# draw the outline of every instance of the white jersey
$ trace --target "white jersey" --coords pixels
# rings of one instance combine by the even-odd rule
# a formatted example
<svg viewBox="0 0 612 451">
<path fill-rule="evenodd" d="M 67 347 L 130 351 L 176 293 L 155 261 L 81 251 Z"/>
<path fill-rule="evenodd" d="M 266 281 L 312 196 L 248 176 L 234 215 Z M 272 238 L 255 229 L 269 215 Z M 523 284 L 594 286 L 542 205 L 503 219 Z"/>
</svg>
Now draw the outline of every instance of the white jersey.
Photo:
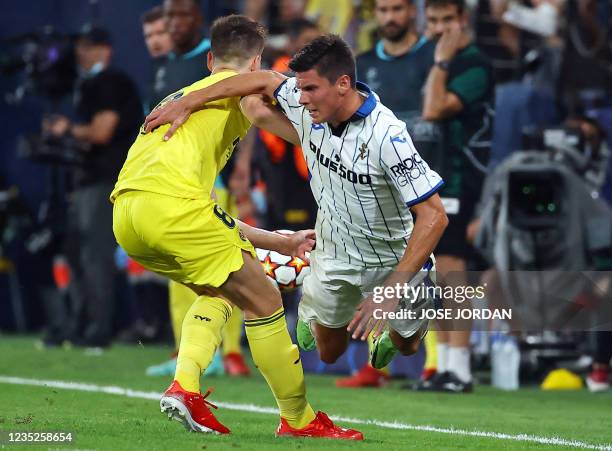
<svg viewBox="0 0 612 451">
<path fill-rule="evenodd" d="M 299 102 L 300 93 L 295 78 L 288 78 L 275 91 L 276 100 L 298 132 L 309 171 L 311 188 L 318 206 L 316 225 L 316 248 L 327 255 L 356 266 L 366 267 L 395 266 L 402 257 L 413 227 L 413 222 L 409 207 L 426 199 L 442 187 L 443 181 L 421 158 L 413 145 L 404 123 L 379 101 L 376 95 L 364 84 L 358 82 L 357 88 L 368 97 L 351 119 L 334 135 L 329 124 L 313 124 L 309 113 Z"/>
</svg>

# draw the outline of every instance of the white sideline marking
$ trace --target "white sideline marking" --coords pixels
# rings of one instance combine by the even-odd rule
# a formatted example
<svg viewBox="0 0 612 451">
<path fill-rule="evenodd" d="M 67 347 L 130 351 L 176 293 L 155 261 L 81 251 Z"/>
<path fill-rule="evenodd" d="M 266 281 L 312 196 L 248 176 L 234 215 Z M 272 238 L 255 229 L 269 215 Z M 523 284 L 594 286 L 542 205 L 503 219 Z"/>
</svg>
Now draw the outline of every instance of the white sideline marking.
<svg viewBox="0 0 612 451">
<path fill-rule="evenodd" d="M 502 433 L 482 431 L 474 431 L 425 425 L 415 425 L 402 423 L 332 416 L 333 421 L 366 425 L 374 425 L 382 428 L 393 429 L 423 431 L 464 436 L 481 437 L 522 442 L 527 442 L 605 451 L 612 451 L 612 444 L 593 444 L 575 440 L 571 440 L 554 437 L 544 437 L 526 434 L 515 435 Z M 103 393 L 158 401 L 162 393 L 140 391 L 114 386 L 102 386 L 94 384 L 52 380 L 44 380 L 4 376 L 0 376 L 0 383 L 19 385 L 39 386 L 88 392 Z M 278 409 L 247 404 L 223 403 L 219 402 L 218 406 L 231 410 L 278 415 Z"/>
</svg>

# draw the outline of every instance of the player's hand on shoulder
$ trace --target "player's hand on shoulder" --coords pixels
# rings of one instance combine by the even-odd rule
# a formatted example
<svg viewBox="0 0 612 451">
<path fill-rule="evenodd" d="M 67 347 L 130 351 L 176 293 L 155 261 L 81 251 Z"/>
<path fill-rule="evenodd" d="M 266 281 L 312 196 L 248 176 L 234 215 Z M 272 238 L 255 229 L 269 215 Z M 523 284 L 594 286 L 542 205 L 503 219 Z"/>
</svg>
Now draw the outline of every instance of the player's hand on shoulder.
<svg viewBox="0 0 612 451">
<path fill-rule="evenodd" d="M 310 252 L 314 249 L 316 241 L 316 236 L 315 231 L 311 229 L 301 230 L 286 236 L 286 243 L 285 245 L 286 249 L 282 253 L 293 257 L 297 257 L 309 263 L 309 259 L 306 255 L 306 253 Z"/>
<path fill-rule="evenodd" d="M 187 95 L 178 99 L 168 102 L 164 105 L 154 109 L 145 119 L 144 128 L 147 133 L 164 124 L 171 124 L 171 127 L 168 129 L 163 138 L 165 142 L 174 134 L 179 127 L 187 121 L 192 112 L 192 108 L 188 99 L 189 95 Z"/>
</svg>

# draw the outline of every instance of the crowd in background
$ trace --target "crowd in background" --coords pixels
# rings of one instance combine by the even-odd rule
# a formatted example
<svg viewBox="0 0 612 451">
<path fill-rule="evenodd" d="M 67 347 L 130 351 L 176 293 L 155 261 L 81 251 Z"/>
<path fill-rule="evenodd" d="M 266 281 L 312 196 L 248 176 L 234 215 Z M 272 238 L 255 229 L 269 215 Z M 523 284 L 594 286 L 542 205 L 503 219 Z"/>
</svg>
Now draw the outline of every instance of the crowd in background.
<svg viewBox="0 0 612 451">
<path fill-rule="evenodd" d="M 141 14 L 142 33 L 151 62 L 146 85 L 137 86 L 113 61 L 113 46 L 123 37 L 110 35 L 102 23 L 88 24 L 79 31 L 75 46 L 77 76 L 68 107 L 51 108 L 40 126 L 44 137 L 76 141 L 79 165 L 54 167 L 51 198 L 58 209 L 57 218 L 43 218 L 59 242 L 37 256 L 47 262 L 48 277 L 18 281 L 20 251 L 6 231 L 19 229 L 14 223 L 42 222 L 18 203 L 16 190 L 0 183 L 2 204 L 0 270 L 7 274 L 7 290 L 0 307 L 12 320 L 2 325 L 9 329 L 30 329 L 41 322 L 28 320 L 28 310 L 44 310 L 45 345 L 52 346 L 68 341 L 81 346 L 107 346 L 115 339 L 161 341 L 169 339 L 168 296 L 167 282 L 139 267 L 118 250 L 110 227 L 112 206 L 107 199 L 130 144 L 146 114 L 168 95 L 210 74 L 206 66 L 210 43 L 205 33 L 217 14 L 242 13 L 265 24 L 269 32 L 263 66 L 287 74 L 290 57 L 314 37 L 329 32 L 341 35 L 355 49 L 359 80 L 365 82 L 396 115 L 405 122 L 420 155 L 447 181 L 442 196 L 451 223 L 436 252 L 440 282 L 451 287 L 467 284 L 467 270 L 483 270 L 491 266 L 472 247 L 479 232 L 482 192 L 488 175 L 517 150 L 525 148 L 534 129 L 563 126 L 579 129 L 594 151 L 582 175 L 592 191 L 612 202 L 612 187 L 607 176 L 607 154 L 601 151 L 607 136 L 612 136 L 612 37 L 612 12 L 607 1 L 589 0 L 473 1 L 397 0 L 247 0 L 224 3 L 223 8 L 188 0 L 170 0 Z M 317 209 L 308 184 L 308 172 L 300 149 L 267 132 L 253 128 L 219 178 L 215 189 L 228 191 L 237 204 L 235 214 L 247 222 L 271 230 L 313 228 Z M 418 389 L 428 389 L 450 381 L 462 391 L 471 391 L 470 329 L 462 326 L 451 332 L 437 331 L 437 376 L 425 373 Z M 607 385 L 611 336 L 598 334 L 593 379 Z M 378 387 L 389 375 L 366 366 L 341 385 L 370 384 Z M 20 294 L 19 284 L 40 284 L 32 301 Z M 118 303 L 130 304 L 129 317 L 117 318 Z M 25 234 L 22 240 L 31 251 L 38 242 Z"/>
</svg>

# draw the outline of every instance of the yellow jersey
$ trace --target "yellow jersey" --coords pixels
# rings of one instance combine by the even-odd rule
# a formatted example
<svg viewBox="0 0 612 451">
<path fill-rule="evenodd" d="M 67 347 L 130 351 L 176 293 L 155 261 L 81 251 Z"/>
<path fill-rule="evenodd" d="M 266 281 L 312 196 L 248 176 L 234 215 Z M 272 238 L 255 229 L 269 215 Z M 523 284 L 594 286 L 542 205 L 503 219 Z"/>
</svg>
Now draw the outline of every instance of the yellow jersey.
<svg viewBox="0 0 612 451">
<path fill-rule="evenodd" d="M 163 136 L 170 126 L 166 124 L 149 133 L 141 132 L 131 147 L 114 189 L 110 197 L 112 203 L 122 191 L 136 190 L 149 192 L 187 199 L 210 200 L 216 177 L 230 158 L 238 143 L 246 134 L 251 124 L 241 111 L 238 97 L 233 97 L 209 103 L 204 109 L 194 112 L 168 141 L 163 141 Z M 231 76 L 236 75 L 235 71 L 222 71 L 196 82 L 166 97 L 157 107 L 191 92 L 206 87 Z"/>
</svg>

